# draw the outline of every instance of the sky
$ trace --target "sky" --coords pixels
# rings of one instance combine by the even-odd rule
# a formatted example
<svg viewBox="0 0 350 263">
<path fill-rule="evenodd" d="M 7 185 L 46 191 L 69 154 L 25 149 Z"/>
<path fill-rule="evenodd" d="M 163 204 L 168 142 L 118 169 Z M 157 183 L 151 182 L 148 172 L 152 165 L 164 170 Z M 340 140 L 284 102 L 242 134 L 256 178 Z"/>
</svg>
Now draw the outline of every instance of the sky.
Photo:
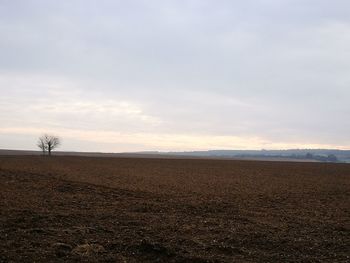
<svg viewBox="0 0 350 263">
<path fill-rule="evenodd" d="M 44 133 L 57 135 L 63 140 L 60 150 L 77 151 L 127 152 L 134 151 L 180 151 L 226 149 L 350 148 L 350 0 L 248 0 L 244 1 L 222 0 L 61 0 L 0 0 L 0 149 L 36 149 L 37 138 Z"/>
</svg>

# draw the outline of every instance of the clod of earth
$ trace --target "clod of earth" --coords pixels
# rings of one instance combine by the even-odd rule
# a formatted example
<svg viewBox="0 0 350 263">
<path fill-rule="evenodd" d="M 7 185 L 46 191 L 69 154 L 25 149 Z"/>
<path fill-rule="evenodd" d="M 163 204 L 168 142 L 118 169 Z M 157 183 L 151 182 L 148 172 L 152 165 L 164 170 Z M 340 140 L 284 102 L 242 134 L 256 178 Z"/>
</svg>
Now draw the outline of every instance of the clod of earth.
<svg viewBox="0 0 350 263">
<path fill-rule="evenodd" d="M 72 253 L 83 256 L 90 256 L 94 254 L 103 253 L 107 252 L 106 251 L 105 249 L 102 245 L 96 244 L 83 244 L 75 247 L 72 251 Z"/>
</svg>

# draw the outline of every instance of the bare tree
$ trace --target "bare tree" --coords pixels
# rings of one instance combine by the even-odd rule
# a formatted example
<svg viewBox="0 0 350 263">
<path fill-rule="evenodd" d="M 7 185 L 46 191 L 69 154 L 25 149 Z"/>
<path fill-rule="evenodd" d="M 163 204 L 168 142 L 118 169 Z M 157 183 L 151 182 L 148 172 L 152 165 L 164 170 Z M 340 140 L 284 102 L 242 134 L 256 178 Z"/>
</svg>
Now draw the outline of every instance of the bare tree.
<svg viewBox="0 0 350 263">
<path fill-rule="evenodd" d="M 47 148 L 45 143 L 44 136 L 43 136 L 39 138 L 37 144 L 37 145 L 42 151 L 43 155 L 47 154 L 46 153 Z"/>
<path fill-rule="evenodd" d="M 43 154 L 47 153 L 45 152 L 47 151 L 49 156 L 51 156 L 51 152 L 61 144 L 60 138 L 56 136 L 52 135 L 44 134 L 44 135 L 40 137 L 37 144 L 39 148 L 43 151 Z"/>
</svg>

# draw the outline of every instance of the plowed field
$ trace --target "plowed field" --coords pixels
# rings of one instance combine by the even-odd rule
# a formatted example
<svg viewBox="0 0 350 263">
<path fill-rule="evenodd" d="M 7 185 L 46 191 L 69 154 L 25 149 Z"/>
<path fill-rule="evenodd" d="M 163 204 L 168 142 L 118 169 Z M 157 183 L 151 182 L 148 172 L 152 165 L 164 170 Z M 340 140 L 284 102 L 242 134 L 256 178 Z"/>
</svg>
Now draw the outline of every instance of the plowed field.
<svg viewBox="0 0 350 263">
<path fill-rule="evenodd" d="M 184 159 L 102 158 L 84 157 L 30 157 L 12 156 L 0 158 L 0 262 L 350 262 L 350 165 L 344 164 L 242 161 L 224 160 Z"/>
</svg>

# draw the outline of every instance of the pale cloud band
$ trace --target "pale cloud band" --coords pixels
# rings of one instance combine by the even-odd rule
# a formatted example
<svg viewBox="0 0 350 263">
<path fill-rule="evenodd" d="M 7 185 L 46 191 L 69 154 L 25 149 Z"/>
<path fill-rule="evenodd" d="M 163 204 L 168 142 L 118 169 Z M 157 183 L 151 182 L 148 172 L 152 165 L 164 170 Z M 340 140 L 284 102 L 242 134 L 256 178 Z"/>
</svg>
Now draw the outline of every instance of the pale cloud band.
<svg viewBox="0 0 350 263">
<path fill-rule="evenodd" d="M 105 150 L 116 152 L 132 151 L 143 151 L 147 150 L 160 151 L 189 151 L 215 149 L 240 149 L 244 150 L 253 149 L 299 149 L 303 148 L 310 149 L 328 149 L 333 148 L 344 149 L 348 149 L 348 147 L 333 145 L 312 144 L 284 143 L 277 143 L 254 137 L 250 138 L 246 137 L 226 136 L 207 136 L 199 135 L 177 134 L 120 133 L 111 131 L 91 130 L 74 130 L 58 128 L 59 129 L 37 128 L 30 128 L 10 127 L 8 128 L 0 128 L 0 134 L 14 134 L 18 136 L 30 134 L 34 136 L 46 133 L 59 134 L 63 139 L 72 139 L 81 140 L 87 143 L 102 143 L 110 146 Z M 121 144 L 126 145 L 126 148 L 119 147 Z M 68 144 L 65 148 L 70 149 Z"/>
</svg>

